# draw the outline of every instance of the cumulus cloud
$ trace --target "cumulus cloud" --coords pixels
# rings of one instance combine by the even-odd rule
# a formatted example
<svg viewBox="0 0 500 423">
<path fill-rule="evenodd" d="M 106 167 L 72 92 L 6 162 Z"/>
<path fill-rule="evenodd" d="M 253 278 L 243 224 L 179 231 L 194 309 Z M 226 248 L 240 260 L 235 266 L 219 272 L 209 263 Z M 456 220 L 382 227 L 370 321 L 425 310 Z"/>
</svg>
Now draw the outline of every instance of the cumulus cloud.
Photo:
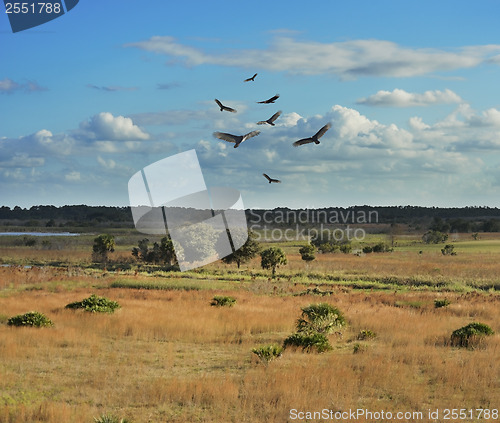
<svg viewBox="0 0 500 423">
<path fill-rule="evenodd" d="M 93 116 L 88 121 L 80 123 L 80 127 L 84 132 L 84 136 L 94 140 L 103 141 L 117 141 L 140 140 L 145 140 L 149 139 L 149 135 L 134 124 L 131 118 L 120 116 L 114 116 L 108 112 L 102 112 Z"/>
<path fill-rule="evenodd" d="M 313 75 L 320 74 L 336 75 L 341 78 L 350 79 L 366 76 L 387 77 L 409 77 L 478 66 L 483 63 L 495 63 L 495 58 L 500 52 L 500 45 L 490 45 L 468 46 L 453 50 L 430 48 L 412 48 L 401 46 L 393 42 L 373 39 L 326 43 L 307 41 L 299 41 L 292 37 L 280 36 L 275 38 L 267 49 L 244 49 L 213 54 L 178 42 L 175 38 L 168 36 L 154 36 L 147 40 L 126 44 L 125 47 L 132 47 L 165 55 L 170 58 L 169 63 L 179 63 L 189 66 L 196 66 L 207 64 L 253 69 L 258 68 L 271 71 L 281 71 L 297 74 Z"/>
<path fill-rule="evenodd" d="M 442 91 L 438 90 L 432 91 L 427 91 L 421 94 L 417 93 L 411 93 L 401 89 L 395 89 L 391 92 L 382 90 L 373 95 L 366 98 L 362 98 L 357 101 L 357 104 L 362 104 L 372 106 L 397 107 L 427 106 L 435 104 L 457 103 L 461 103 L 462 99 L 454 92 L 448 89 Z"/>
</svg>

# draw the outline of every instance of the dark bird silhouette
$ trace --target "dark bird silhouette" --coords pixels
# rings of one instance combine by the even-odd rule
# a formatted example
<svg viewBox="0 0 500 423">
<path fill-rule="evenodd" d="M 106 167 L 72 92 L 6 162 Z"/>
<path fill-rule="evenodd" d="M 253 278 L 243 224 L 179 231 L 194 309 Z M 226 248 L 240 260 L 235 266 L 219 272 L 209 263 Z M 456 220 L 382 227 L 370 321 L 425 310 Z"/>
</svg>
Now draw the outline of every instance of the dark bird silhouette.
<svg viewBox="0 0 500 423">
<path fill-rule="evenodd" d="M 277 94 L 276 95 L 267 100 L 258 102 L 256 103 L 263 104 L 267 104 L 274 103 L 280 96 L 281 95 Z"/>
<path fill-rule="evenodd" d="M 214 131 L 213 136 L 217 138 L 228 142 L 235 143 L 234 148 L 236 148 L 243 142 L 248 139 L 256 136 L 260 134 L 260 131 L 256 130 L 258 131 L 253 131 L 248 133 L 244 135 L 239 136 L 226 133 L 219 132 L 215 132 Z"/>
<path fill-rule="evenodd" d="M 263 176 L 268 180 L 270 184 L 273 183 L 281 183 L 281 181 L 276 179 L 270 178 L 267 174 L 263 173 Z"/>
<path fill-rule="evenodd" d="M 229 107 L 225 106 L 217 99 L 215 99 L 215 101 L 218 105 L 220 108 L 220 110 L 221 112 L 225 110 L 226 111 L 235 113 L 237 112 L 236 110 Z"/>
<path fill-rule="evenodd" d="M 312 137 L 301 139 L 293 143 L 294 147 L 297 147 L 301 145 L 310 143 L 314 142 L 316 144 L 320 144 L 319 138 L 320 138 L 329 130 L 331 126 L 330 122 L 324 126 L 314 135 Z"/>
<path fill-rule="evenodd" d="M 256 123 L 259 125 L 268 124 L 272 126 L 275 126 L 274 121 L 281 115 L 282 111 L 279 111 L 276 113 L 271 117 L 267 120 L 265 121 L 260 121 Z"/>
<path fill-rule="evenodd" d="M 245 79 L 244 82 L 255 81 L 255 77 L 259 74 L 255 73 L 252 77 Z"/>
</svg>

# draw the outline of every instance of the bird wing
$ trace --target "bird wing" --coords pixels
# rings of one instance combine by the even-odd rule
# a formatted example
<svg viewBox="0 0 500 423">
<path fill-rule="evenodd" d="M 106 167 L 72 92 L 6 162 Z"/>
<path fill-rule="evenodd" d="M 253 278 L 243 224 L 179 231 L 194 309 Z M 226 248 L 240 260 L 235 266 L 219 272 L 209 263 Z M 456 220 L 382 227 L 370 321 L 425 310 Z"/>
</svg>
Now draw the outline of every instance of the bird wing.
<svg viewBox="0 0 500 423">
<path fill-rule="evenodd" d="M 315 141 L 311 138 L 306 138 L 299 140 L 293 143 L 293 146 L 296 147 L 300 146 L 305 144 L 314 142 Z"/>
<path fill-rule="evenodd" d="M 230 112 L 236 113 L 237 111 L 235 109 L 225 106 L 223 106 L 223 109 Z"/>
<path fill-rule="evenodd" d="M 280 115 L 281 115 L 282 111 L 279 111 L 275 113 L 269 120 L 272 124 Z"/>
<path fill-rule="evenodd" d="M 248 139 L 256 136 L 260 134 L 260 131 L 256 130 L 248 133 L 243 136 L 243 138 L 242 142 Z"/>
<path fill-rule="evenodd" d="M 271 181 L 271 179 L 267 174 L 263 173 L 263 175 L 270 183 Z"/>
<path fill-rule="evenodd" d="M 319 130 L 313 137 L 314 139 L 318 139 L 320 138 L 330 129 L 331 125 L 332 124 L 328 123 Z"/>
<path fill-rule="evenodd" d="M 276 95 L 267 100 L 267 102 L 271 103 L 272 102 L 273 102 L 281 96 L 278 94 L 276 94 Z"/>
<path fill-rule="evenodd" d="M 260 121 L 256 123 L 259 125 L 267 124 L 269 122 L 265 121 Z"/>
<path fill-rule="evenodd" d="M 215 137 L 222 140 L 229 142 L 236 143 L 237 141 L 236 136 L 231 134 L 219 132 L 214 132 L 213 135 Z"/>
<path fill-rule="evenodd" d="M 272 182 L 279 183 L 281 183 L 281 180 L 273 179 L 272 178 Z"/>
<path fill-rule="evenodd" d="M 221 102 L 217 99 L 214 100 L 220 108 L 223 108 L 224 107 Z"/>
</svg>

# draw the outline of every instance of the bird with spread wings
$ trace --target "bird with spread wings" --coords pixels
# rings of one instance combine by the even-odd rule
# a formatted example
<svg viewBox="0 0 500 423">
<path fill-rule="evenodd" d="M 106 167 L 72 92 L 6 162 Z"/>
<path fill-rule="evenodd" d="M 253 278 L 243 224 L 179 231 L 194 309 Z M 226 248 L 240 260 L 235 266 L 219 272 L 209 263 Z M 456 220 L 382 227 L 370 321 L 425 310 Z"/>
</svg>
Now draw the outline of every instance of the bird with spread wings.
<svg viewBox="0 0 500 423">
<path fill-rule="evenodd" d="M 281 180 L 275 179 L 272 178 L 267 175 L 268 174 L 263 173 L 263 176 L 268 180 L 270 184 L 273 183 L 281 183 Z"/>
<path fill-rule="evenodd" d="M 277 94 L 276 95 L 272 97 L 267 100 L 261 101 L 256 103 L 261 104 L 267 104 L 274 103 L 280 96 L 281 95 Z"/>
<path fill-rule="evenodd" d="M 330 129 L 331 125 L 330 123 L 329 123 L 324 126 L 315 134 L 312 137 L 301 139 L 293 143 L 293 146 L 296 147 L 306 144 L 311 143 L 320 144 L 319 138 L 320 138 Z"/>
<path fill-rule="evenodd" d="M 220 108 L 220 112 L 225 111 L 236 113 L 237 111 L 235 109 L 225 106 L 217 99 L 214 100 Z"/>
<path fill-rule="evenodd" d="M 237 148 L 240 144 L 248 139 L 256 136 L 260 134 L 260 131 L 256 130 L 248 133 L 244 135 L 234 135 L 226 133 L 219 132 L 215 132 L 214 131 L 213 136 L 217 138 L 228 142 L 235 143 L 234 148 Z"/>
<path fill-rule="evenodd" d="M 255 73 L 252 77 L 245 79 L 244 82 L 255 81 L 255 78 L 258 74 L 259 73 Z"/>
<path fill-rule="evenodd" d="M 260 121 L 256 123 L 259 125 L 268 124 L 272 126 L 275 126 L 274 122 L 282 113 L 282 111 L 278 111 L 271 117 L 268 120 L 264 121 Z"/>
</svg>

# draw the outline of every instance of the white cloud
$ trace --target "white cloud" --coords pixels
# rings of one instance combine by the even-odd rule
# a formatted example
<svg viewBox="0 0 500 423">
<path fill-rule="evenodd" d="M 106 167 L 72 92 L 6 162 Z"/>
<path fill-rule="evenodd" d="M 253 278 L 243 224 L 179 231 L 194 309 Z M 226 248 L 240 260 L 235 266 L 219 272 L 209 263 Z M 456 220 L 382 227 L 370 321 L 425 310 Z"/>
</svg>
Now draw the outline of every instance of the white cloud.
<svg viewBox="0 0 500 423">
<path fill-rule="evenodd" d="M 409 77 L 478 66 L 483 63 L 494 63 L 496 56 L 500 51 L 500 45 L 468 46 L 451 51 L 440 49 L 403 47 L 393 42 L 373 39 L 326 43 L 307 41 L 299 41 L 290 37 L 276 37 L 267 49 L 251 49 L 225 52 L 218 54 L 211 54 L 196 48 L 179 43 L 171 36 L 154 36 L 147 40 L 126 44 L 125 47 L 134 47 L 168 56 L 171 60 L 190 66 L 196 66 L 207 64 L 253 69 L 259 68 L 271 71 L 283 71 L 295 74 L 330 74 L 349 79 L 365 76 L 391 77 Z"/>
<path fill-rule="evenodd" d="M 0 80 L 0 93 L 9 94 L 18 91 L 32 92 L 37 91 L 43 91 L 47 89 L 40 86 L 34 81 L 28 81 L 23 83 L 19 83 L 9 78 L 5 78 L 2 80 Z"/>
<path fill-rule="evenodd" d="M 31 157 L 25 153 L 17 153 L 12 157 L 4 161 L 0 161 L 0 168 L 31 168 L 43 166 L 45 163 L 45 157 Z"/>
<path fill-rule="evenodd" d="M 116 162 L 112 159 L 106 160 L 99 155 L 98 157 L 97 155 L 97 162 L 103 167 L 109 169 L 114 169 L 116 166 Z"/>
<path fill-rule="evenodd" d="M 357 101 L 358 104 L 362 104 L 372 106 L 399 107 L 427 106 L 435 104 L 457 103 L 461 103 L 462 99 L 454 92 L 448 89 L 442 91 L 438 90 L 432 91 L 427 91 L 422 94 L 415 93 L 411 93 L 401 89 L 395 89 L 391 92 L 382 90 L 373 95 L 366 98 L 362 98 Z"/>
<path fill-rule="evenodd" d="M 89 121 L 83 122 L 80 124 L 80 128 L 84 131 L 84 136 L 91 139 L 105 141 L 117 141 L 140 140 L 144 140 L 149 139 L 149 134 L 141 130 L 138 126 L 134 124 L 131 118 L 120 116 L 114 116 L 108 112 L 102 112 L 91 117 Z"/>
<path fill-rule="evenodd" d="M 72 171 L 66 174 L 65 175 L 65 180 L 68 181 L 74 182 L 75 181 L 80 181 L 81 179 L 81 177 L 80 172 L 76 171 Z"/>
</svg>

